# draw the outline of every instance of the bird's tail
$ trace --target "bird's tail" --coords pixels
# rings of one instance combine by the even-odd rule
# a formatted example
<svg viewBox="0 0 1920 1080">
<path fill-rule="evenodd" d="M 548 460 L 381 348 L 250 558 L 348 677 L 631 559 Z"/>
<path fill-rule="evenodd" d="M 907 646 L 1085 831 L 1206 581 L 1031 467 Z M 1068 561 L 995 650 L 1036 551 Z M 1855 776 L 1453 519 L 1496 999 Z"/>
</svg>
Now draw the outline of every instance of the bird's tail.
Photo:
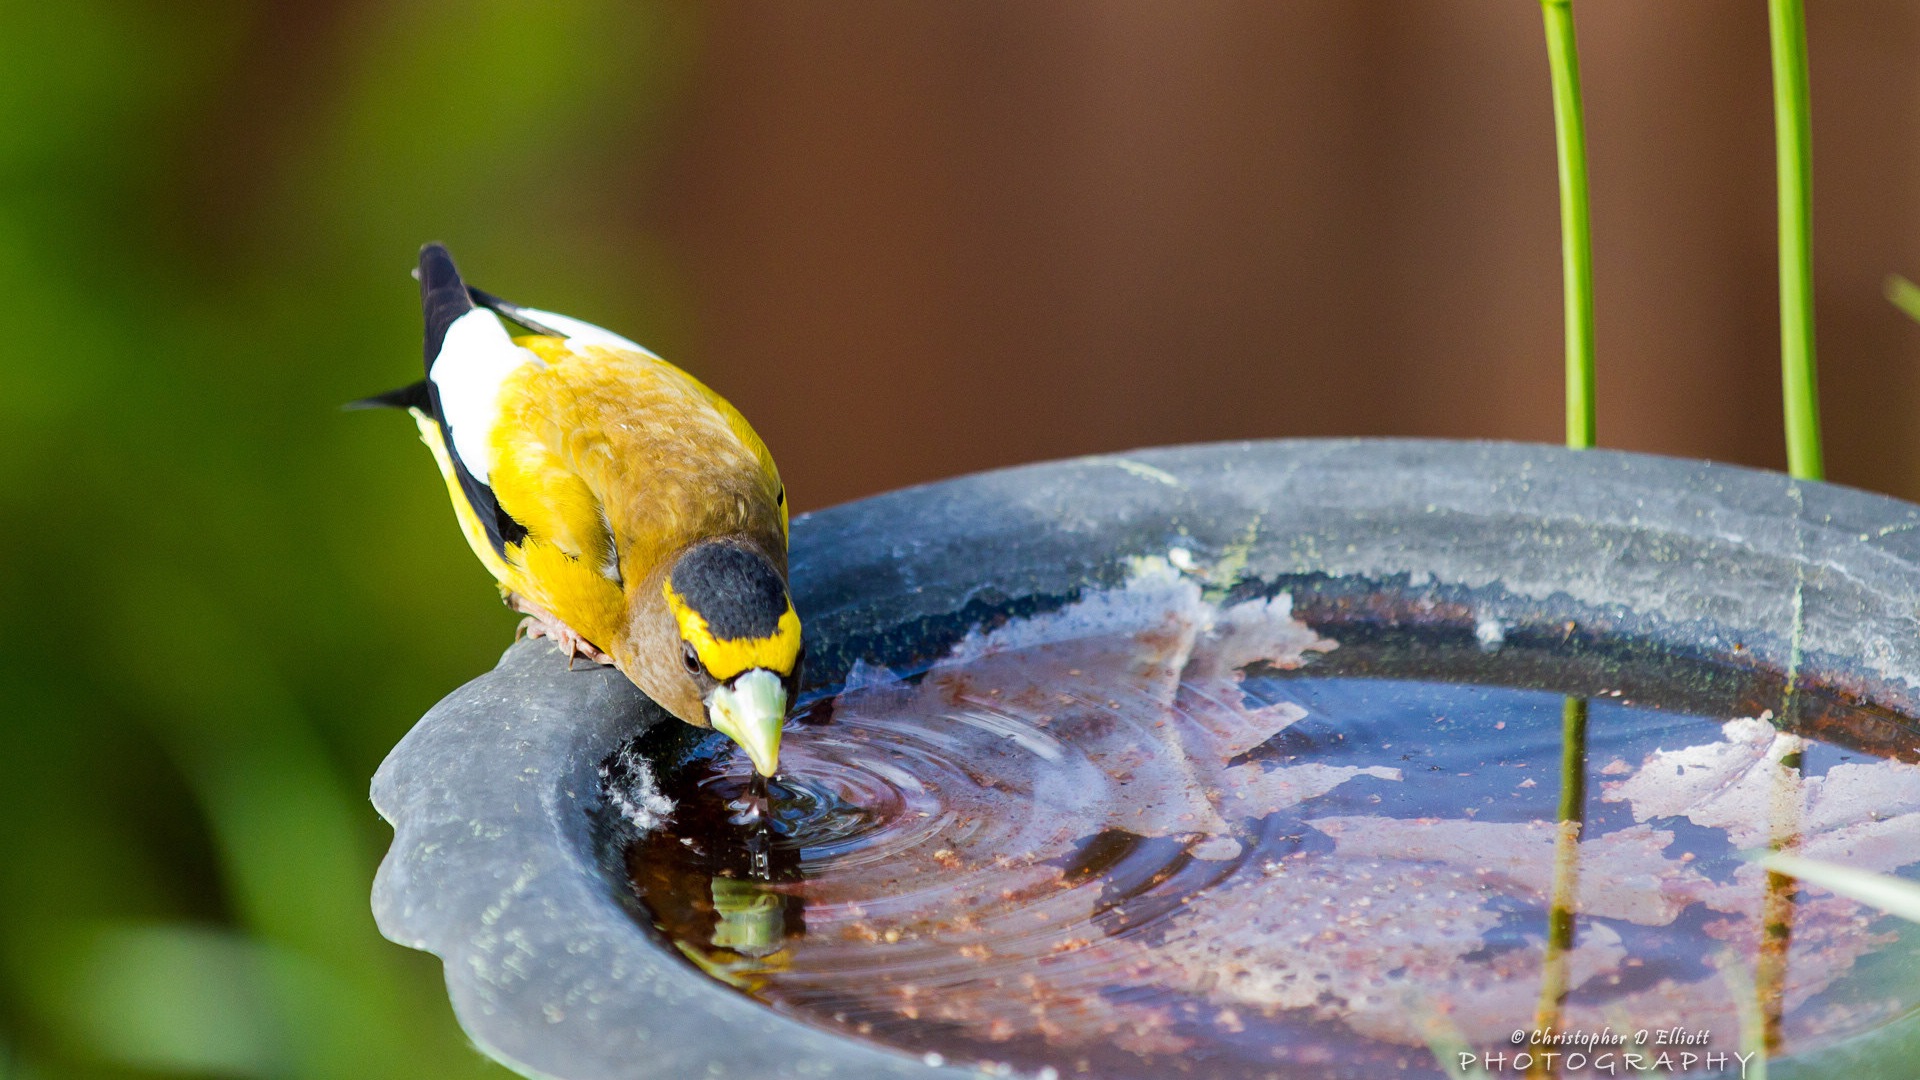
<svg viewBox="0 0 1920 1080">
<path fill-rule="evenodd" d="M 420 284 L 425 330 L 425 365 L 430 370 L 443 345 L 448 329 L 452 323 L 472 310 L 475 305 L 445 245 L 436 242 L 424 245 L 420 252 L 416 275 Z"/>
<path fill-rule="evenodd" d="M 420 284 L 425 330 L 425 366 L 429 375 L 452 323 L 472 310 L 475 306 L 446 247 L 438 242 L 423 245 L 414 275 Z M 348 403 L 343 408 L 350 410 L 378 408 L 412 409 L 438 419 L 438 410 L 431 385 L 424 379 L 410 385 Z"/>
<path fill-rule="evenodd" d="M 403 410 L 416 410 L 428 416 L 434 416 L 436 411 L 433 401 L 431 388 L 425 379 L 394 390 L 349 402 L 341 407 L 348 411 L 378 408 L 389 408 Z"/>
</svg>

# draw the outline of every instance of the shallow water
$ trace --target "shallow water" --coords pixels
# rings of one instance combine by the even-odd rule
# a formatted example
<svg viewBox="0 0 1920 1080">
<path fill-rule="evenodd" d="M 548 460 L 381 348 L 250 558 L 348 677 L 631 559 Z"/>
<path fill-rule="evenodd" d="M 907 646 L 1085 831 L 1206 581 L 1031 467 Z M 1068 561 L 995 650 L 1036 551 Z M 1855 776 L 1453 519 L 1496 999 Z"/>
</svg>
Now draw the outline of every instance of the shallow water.
<svg viewBox="0 0 1920 1080">
<path fill-rule="evenodd" d="M 1693 1053 L 1740 1051 L 1744 1032 L 1787 1053 L 1819 1047 L 1907 1012 L 1920 996 L 1897 925 L 1842 898 L 1770 884 L 1740 853 L 1790 837 L 1803 854 L 1886 872 L 1920 861 L 1920 766 L 1781 732 L 1766 704 L 1821 732 L 1872 728 L 1878 747 L 1900 720 L 1804 695 L 1789 703 L 1766 681 L 1713 665 L 1651 664 L 1517 647 L 1445 648 L 1413 635 L 1368 632 L 1341 644 L 1294 619 L 1286 596 L 1219 606 L 1189 579 L 1162 570 L 1057 611 L 975 633 L 927 670 L 905 674 L 858 666 L 839 695 L 814 703 L 788 732 L 781 776 L 762 797 L 744 757 L 722 749 L 668 778 L 671 818 L 627 850 L 634 889 L 656 925 L 693 963 L 777 1008 L 818 1024 L 939 1058 L 1105 1077 L 1434 1075 L 1436 1041 L 1496 1052 L 1541 1015 L 1543 972 L 1558 972 L 1569 991 L 1548 1005 L 1561 1031 L 1686 1029 Z M 1587 700 L 1584 827 L 1559 845 L 1564 688 Z M 1555 881 L 1575 913 L 1571 942 L 1548 941 Z"/>
</svg>

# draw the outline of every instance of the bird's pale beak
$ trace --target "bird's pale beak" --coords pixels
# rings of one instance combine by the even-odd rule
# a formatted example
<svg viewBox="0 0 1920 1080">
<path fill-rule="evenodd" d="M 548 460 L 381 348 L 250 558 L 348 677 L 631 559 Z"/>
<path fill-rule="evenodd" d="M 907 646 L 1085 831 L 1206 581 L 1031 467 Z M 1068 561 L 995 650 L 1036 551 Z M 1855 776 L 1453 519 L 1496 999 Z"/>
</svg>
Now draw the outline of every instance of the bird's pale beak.
<svg viewBox="0 0 1920 1080">
<path fill-rule="evenodd" d="M 713 727 L 737 743 L 745 750 L 758 773 L 771 778 L 777 770 L 782 728 L 787 706 L 787 690 L 781 678 L 771 670 L 756 668 L 743 673 L 730 682 L 716 687 L 707 700 L 709 719 Z"/>
</svg>

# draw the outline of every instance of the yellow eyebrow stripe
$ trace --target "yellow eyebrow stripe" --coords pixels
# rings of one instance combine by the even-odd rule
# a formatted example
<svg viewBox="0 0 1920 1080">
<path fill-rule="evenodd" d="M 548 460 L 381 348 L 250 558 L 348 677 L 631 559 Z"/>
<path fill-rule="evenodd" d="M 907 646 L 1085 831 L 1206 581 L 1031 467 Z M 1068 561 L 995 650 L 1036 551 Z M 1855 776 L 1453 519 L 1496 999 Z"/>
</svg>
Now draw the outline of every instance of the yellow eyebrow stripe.
<svg viewBox="0 0 1920 1080">
<path fill-rule="evenodd" d="M 766 668 L 784 676 L 792 672 L 797 661 L 801 645 L 801 625 L 790 603 L 780 618 L 773 634 L 765 637 L 738 639 L 718 639 L 710 630 L 704 617 L 684 602 L 668 581 L 662 583 L 663 592 L 680 630 L 682 638 L 693 645 L 702 663 L 712 676 L 723 681 L 755 668 Z"/>
</svg>

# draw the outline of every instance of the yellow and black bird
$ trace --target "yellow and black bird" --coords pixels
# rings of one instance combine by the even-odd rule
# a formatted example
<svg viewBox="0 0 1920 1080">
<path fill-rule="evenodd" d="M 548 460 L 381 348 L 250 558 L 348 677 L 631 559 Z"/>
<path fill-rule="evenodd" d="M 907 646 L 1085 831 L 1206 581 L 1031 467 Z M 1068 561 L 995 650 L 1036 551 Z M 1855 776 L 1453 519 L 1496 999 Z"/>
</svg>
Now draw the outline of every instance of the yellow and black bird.
<svg viewBox="0 0 1920 1080">
<path fill-rule="evenodd" d="M 788 519 L 784 489 L 767 448 L 736 409 L 699 381 L 629 340 L 571 317 L 514 305 L 465 285 L 444 246 L 424 246 L 417 267 L 425 322 L 425 380 L 355 404 L 410 410 L 443 475 L 462 531 L 530 635 L 550 637 L 566 655 L 613 664 L 655 701 L 686 723 L 718 729 L 745 749 L 758 773 L 771 777 L 777 769 L 782 723 L 796 689 L 802 657 L 801 629 L 786 586 Z"/>
</svg>

